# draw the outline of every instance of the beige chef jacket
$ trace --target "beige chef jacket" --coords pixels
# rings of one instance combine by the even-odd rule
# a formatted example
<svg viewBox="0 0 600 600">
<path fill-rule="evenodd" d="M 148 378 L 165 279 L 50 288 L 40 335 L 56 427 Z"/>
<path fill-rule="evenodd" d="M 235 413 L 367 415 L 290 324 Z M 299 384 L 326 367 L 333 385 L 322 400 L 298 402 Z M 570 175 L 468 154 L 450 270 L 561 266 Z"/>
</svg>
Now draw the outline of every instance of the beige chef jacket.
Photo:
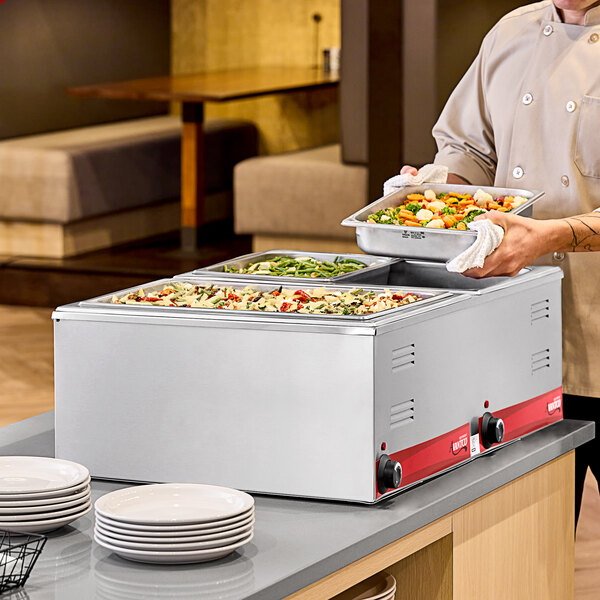
<svg viewBox="0 0 600 600">
<path fill-rule="evenodd" d="M 447 165 L 452 172 L 462 176 L 473 184 L 544 190 L 546 194 L 533 209 L 536 218 L 553 218 L 589 212 L 600 206 L 600 6 L 587 11 L 584 26 L 564 24 L 550 0 L 521 7 L 503 17 L 485 37 L 478 56 L 452 94 L 433 130 L 438 147 L 435 163 Z M 563 358 L 564 392 L 600 398 L 600 252 L 545 256 L 541 264 L 556 264 L 564 270 L 563 293 Z"/>
</svg>

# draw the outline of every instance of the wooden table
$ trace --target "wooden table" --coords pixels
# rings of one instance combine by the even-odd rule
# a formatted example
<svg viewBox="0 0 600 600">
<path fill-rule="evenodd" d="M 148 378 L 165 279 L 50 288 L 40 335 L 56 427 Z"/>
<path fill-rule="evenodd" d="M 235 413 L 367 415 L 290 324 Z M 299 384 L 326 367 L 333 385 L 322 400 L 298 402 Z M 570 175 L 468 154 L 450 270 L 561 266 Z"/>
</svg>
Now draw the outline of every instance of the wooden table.
<svg viewBox="0 0 600 600">
<path fill-rule="evenodd" d="M 193 252 L 196 248 L 198 227 L 202 225 L 204 210 L 204 142 L 203 126 L 205 102 L 222 102 L 279 93 L 300 91 L 335 86 L 340 82 L 337 73 L 326 73 L 315 67 L 260 67 L 255 68 L 182 75 L 175 75 L 69 88 L 67 92 L 71 95 L 80 97 L 145 101 L 176 101 L 182 103 L 181 188 L 181 237 L 182 249 Z"/>
</svg>

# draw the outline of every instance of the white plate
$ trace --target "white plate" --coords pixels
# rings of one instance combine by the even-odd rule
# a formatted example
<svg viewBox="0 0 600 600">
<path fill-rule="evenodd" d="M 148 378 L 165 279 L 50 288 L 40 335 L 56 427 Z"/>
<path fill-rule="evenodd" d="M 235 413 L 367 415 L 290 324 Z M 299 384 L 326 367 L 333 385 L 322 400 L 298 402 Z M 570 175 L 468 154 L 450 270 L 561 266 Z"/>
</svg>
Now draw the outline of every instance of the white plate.
<svg viewBox="0 0 600 600">
<path fill-rule="evenodd" d="M 361 582 L 355 586 L 343 592 L 339 596 L 340 600 L 393 600 L 395 595 L 396 587 L 396 581 L 394 577 L 384 572 L 373 576 Z"/>
<path fill-rule="evenodd" d="M 67 501 L 74 501 L 82 498 L 90 492 L 89 482 L 82 487 L 78 487 L 79 491 L 75 494 L 71 493 L 66 494 L 63 496 L 58 496 L 39 499 L 23 499 L 3 500 L 4 496 L 0 496 L 0 511 L 5 508 L 29 507 L 54 505 L 61 504 Z"/>
<path fill-rule="evenodd" d="M 36 513 L 47 513 L 53 511 L 61 511 L 68 508 L 82 505 L 87 503 L 91 498 L 91 491 L 88 486 L 87 492 L 76 499 L 63 502 L 44 505 L 32 506 L 28 506 L 0 507 L 0 520 L 2 520 L 4 516 L 11 515 L 28 514 L 32 515 Z"/>
<path fill-rule="evenodd" d="M 89 471 L 83 466 L 70 461 L 45 457 L 15 456 L 0 457 L 0 496 L 27 493 L 40 493 L 61 490 L 80 484 L 89 477 Z"/>
<path fill-rule="evenodd" d="M 94 532 L 95 536 L 103 541 L 120 548 L 149 551 L 168 552 L 190 551 L 214 548 L 220 548 L 225 547 L 247 538 L 253 531 L 246 531 L 230 537 L 213 540 L 187 543 L 143 543 L 132 540 L 128 541 L 119 540 L 106 535 L 96 526 Z"/>
<path fill-rule="evenodd" d="M 216 522 L 225 524 L 217 526 L 213 523 L 195 526 L 177 526 L 173 527 L 145 526 L 130 526 L 117 521 L 113 521 L 104 517 L 96 513 L 96 521 L 102 524 L 102 526 L 122 535 L 136 535 L 159 538 L 166 537 L 195 536 L 206 535 L 210 535 L 222 532 L 226 532 L 246 525 L 254 521 L 254 510 L 252 509 L 240 517 L 234 519 Z"/>
<path fill-rule="evenodd" d="M 65 517 L 91 507 L 91 499 L 88 499 L 76 506 L 59 511 L 54 511 L 38 513 L 11 515 L 0 514 L 0 523 L 10 523 L 14 521 L 26 522 L 29 521 L 38 521 L 44 519 L 52 519 Z"/>
<path fill-rule="evenodd" d="M 150 537 L 138 534 L 141 532 L 130 532 L 124 533 L 115 531 L 96 519 L 96 527 L 103 535 L 120 540 L 129 542 L 159 544 L 177 544 L 195 542 L 200 542 L 223 539 L 243 533 L 249 533 L 253 527 L 255 519 L 251 518 L 248 523 L 240 527 L 217 533 L 205 535 L 203 534 L 189 536 L 173 537 Z"/>
<path fill-rule="evenodd" d="M 244 492 L 224 487 L 199 484 L 153 484 L 126 488 L 107 494 L 95 502 L 96 513 L 114 520 L 139 525 L 176 525 L 206 523 L 238 516 L 252 508 L 255 500 Z"/>
<path fill-rule="evenodd" d="M 91 480 L 89 475 L 85 480 L 72 487 L 40 493 L 16 493 L 6 494 L 4 493 L 0 494 L 1 501 L 17 500 L 25 502 L 26 501 L 31 501 L 44 500 L 48 498 L 62 498 L 74 494 L 79 493 L 89 485 Z"/>
<path fill-rule="evenodd" d="M 60 518 L 35 521 L 11 522 L 10 523 L 0 522 L 0 529 L 12 530 L 25 533 L 40 533 L 52 531 L 64 526 L 74 521 L 88 513 L 91 509 L 91 504 L 87 508 L 79 513 L 77 513 Z"/>
<path fill-rule="evenodd" d="M 122 557 L 132 561 L 148 563 L 177 564 L 188 564 L 215 560 L 226 556 L 242 546 L 250 542 L 253 537 L 253 532 L 250 536 L 234 544 L 225 547 L 191 551 L 161 552 L 126 549 L 118 547 L 101 540 L 95 534 L 94 539 L 98 544 Z"/>
</svg>

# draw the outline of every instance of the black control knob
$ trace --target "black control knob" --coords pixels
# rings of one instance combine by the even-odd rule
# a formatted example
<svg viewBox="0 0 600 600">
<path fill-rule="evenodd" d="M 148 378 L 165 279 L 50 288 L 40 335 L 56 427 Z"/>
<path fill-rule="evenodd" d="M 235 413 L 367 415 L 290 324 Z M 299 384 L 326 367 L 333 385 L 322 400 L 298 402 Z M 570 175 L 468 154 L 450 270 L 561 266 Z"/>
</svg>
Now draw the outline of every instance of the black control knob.
<svg viewBox="0 0 600 600">
<path fill-rule="evenodd" d="M 481 438 L 483 446 L 487 449 L 494 444 L 502 442 L 504 438 L 505 428 L 503 419 L 494 417 L 491 413 L 487 412 L 482 416 L 481 429 Z"/>
<path fill-rule="evenodd" d="M 380 456 L 377 474 L 377 481 L 378 491 L 382 494 L 391 489 L 398 488 L 400 485 L 402 477 L 402 471 L 401 464 L 397 461 L 391 460 L 388 455 L 384 454 Z"/>
</svg>

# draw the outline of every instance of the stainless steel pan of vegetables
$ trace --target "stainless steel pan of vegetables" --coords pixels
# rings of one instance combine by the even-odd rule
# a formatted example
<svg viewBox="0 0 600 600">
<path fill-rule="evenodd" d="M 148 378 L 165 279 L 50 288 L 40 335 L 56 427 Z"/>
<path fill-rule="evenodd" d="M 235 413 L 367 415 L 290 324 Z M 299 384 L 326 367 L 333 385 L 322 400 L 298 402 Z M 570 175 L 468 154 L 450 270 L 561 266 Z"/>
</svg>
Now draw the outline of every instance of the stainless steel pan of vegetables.
<svg viewBox="0 0 600 600">
<path fill-rule="evenodd" d="M 357 245 L 369 254 L 443 262 L 450 260 L 468 248 L 477 238 L 476 232 L 468 229 L 468 223 L 477 216 L 491 210 L 531 216 L 533 204 L 543 196 L 543 192 L 520 189 L 441 184 L 424 184 L 420 186 L 407 186 L 372 203 L 342 221 L 342 225 L 356 228 Z"/>
</svg>

